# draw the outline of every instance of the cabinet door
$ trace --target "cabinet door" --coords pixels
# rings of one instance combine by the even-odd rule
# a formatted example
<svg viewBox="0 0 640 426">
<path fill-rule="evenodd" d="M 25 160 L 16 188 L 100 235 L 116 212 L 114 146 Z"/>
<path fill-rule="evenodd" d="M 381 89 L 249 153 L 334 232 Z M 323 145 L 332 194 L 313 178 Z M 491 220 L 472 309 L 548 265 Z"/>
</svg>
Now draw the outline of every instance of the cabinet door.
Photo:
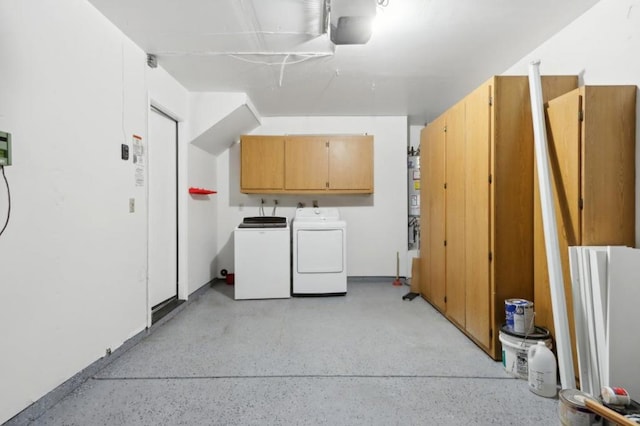
<svg viewBox="0 0 640 426">
<path fill-rule="evenodd" d="M 491 223 L 490 219 L 491 205 L 491 191 L 489 179 L 491 167 L 491 131 L 490 127 L 491 109 L 488 102 L 491 92 L 491 85 L 483 85 L 466 97 L 466 149 L 467 157 L 465 181 L 466 185 L 465 200 L 465 235 L 466 239 L 465 250 L 465 270 L 467 279 L 466 294 L 466 331 L 487 349 L 491 346 L 490 332 L 491 328 L 491 273 L 489 255 L 491 248 Z"/>
<path fill-rule="evenodd" d="M 582 141 L 582 193 L 584 207 L 582 211 L 582 245 L 626 245 L 631 247 L 635 246 L 635 190 L 636 150 L 635 145 L 636 123 L 636 86 L 585 86 L 580 89 L 582 94 L 584 115 Z"/>
<path fill-rule="evenodd" d="M 427 171 L 426 175 L 427 199 L 420 199 L 427 202 L 429 221 L 427 225 L 429 237 L 428 246 L 428 269 L 430 292 L 431 296 L 429 300 L 435 307 L 444 312 L 446 308 L 445 253 L 445 195 L 444 185 L 445 181 L 445 119 L 443 115 L 427 127 L 428 158 L 426 160 Z"/>
<path fill-rule="evenodd" d="M 465 157 L 465 104 L 460 102 L 446 112 L 446 171 L 445 209 L 446 243 L 446 314 L 453 321 L 464 328 L 465 324 L 465 190 Z"/>
<path fill-rule="evenodd" d="M 427 185 L 431 168 L 429 162 L 432 156 L 431 153 L 432 142 L 436 136 L 435 125 L 431 124 L 421 129 L 420 143 L 421 161 L 420 192 L 420 254 L 420 269 L 421 273 L 419 286 L 422 297 L 429 301 L 432 299 L 431 289 L 430 250 L 430 240 L 431 236 L 430 225 L 431 222 L 429 205 L 430 189 Z"/>
<path fill-rule="evenodd" d="M 253 190 L 281 190 L 284 186 L 284 138 L 281 136 L 260 136 L 246 135 L 241 137 L 241 188 L 242 192 Z"/>
<path fill-rule="evenodd" d="M 328 187 L 328 137 L 318 136 L 297 136 L 285 138 L 285 189 L 290 190 L 326 190 Z"/>
<path fill-rule="evenodd" d="M 558 232 L 558 241 L 563 272 L 564 289 L 567 306 L 570 334 L 574 340 L 574 322 L 571 283 L 568 259 L 568 246 L 581 245 L 580 226 L 580 159 L 581 143 L 579 113 L 581 109 L 581 98 L 577 89 L 569 93 L 550 101 L 547 108 L 549 157 L 552 185 Z M 534 225 L 536 232 L 534 243 L 535 272 L 534 291 L 536 314 L 536 325 L 547 328 L 554 334 L 554 326 L 542 219 L 540 198 L 536 176 L 536 187 L 534 203 L 535 210 Z"/>
<path fill-rule="evenodd" d="M 334 190 L 373 190 L 373 136 L 331 136 L 329 143 L 329 189 Z"/>
</svg>

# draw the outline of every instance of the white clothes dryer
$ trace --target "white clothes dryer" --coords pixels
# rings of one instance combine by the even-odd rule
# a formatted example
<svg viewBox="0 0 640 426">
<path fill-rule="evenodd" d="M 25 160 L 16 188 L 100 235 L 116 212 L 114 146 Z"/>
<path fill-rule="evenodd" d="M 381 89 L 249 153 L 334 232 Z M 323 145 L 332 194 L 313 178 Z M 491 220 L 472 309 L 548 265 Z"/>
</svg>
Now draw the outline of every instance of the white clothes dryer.
<svg viewBox="0 0 640 426">
<path fill-rule="evenodd" d="M 310 295 L 344 295 L 347 291 L 346 222 L 340 219 L 339 212 L 337 208 L 298 208 L 292 222 L 292 292 L 293 296 Z"/>
</svg>

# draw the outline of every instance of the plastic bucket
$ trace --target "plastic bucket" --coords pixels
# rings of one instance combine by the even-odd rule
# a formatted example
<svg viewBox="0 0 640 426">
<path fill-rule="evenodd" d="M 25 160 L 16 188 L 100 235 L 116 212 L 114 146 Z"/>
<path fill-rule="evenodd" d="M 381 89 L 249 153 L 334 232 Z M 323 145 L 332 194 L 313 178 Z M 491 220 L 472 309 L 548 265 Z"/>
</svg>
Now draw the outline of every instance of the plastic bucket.
<svg viewBox="0 0 640 426">
<path fill-rule="evenodd" d="M 502 362 L 506 372 L 510 375 L 521 379 L 528 380 L 528 351 L 531 346 L 536 345 L 538 341 L 543 341 L 548 348 L 552 350 L 552 342 L 549 331 L 541 327 L 535 327 L 534 332 L 530 334 L 526 335 L 514 332 L 508 329 L 507 324 L 503 325 L 499 334 L 499 339 L 502 345 Z"/>
</svg>

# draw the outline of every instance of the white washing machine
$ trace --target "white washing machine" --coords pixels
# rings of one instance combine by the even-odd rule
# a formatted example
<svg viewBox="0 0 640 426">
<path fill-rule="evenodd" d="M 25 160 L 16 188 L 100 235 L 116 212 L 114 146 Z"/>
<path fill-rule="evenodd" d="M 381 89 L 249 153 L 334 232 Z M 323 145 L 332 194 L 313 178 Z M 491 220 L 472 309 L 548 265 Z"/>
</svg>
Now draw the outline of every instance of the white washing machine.
<svg viewBox="0 0 640 426">
<path fill-rule="evenodd" d="M 298 208 L 292 222 L 292 274 L 293 278 L 292 289 L 293 295 L 344 295 L 347 291 L 346 222 L 340 219 L 339 212 L 337 208 Z"/>
<path fill-rule="evenodd" d="M 290 252 L 291 232 L 286 218 L 266 217 L 256 217 L 254 218 L 247 218 L 234 230 L 234 299 L 258 299 L 289 298 L 291 294 L 290 264 L 291 258 Z"/>
</svg>

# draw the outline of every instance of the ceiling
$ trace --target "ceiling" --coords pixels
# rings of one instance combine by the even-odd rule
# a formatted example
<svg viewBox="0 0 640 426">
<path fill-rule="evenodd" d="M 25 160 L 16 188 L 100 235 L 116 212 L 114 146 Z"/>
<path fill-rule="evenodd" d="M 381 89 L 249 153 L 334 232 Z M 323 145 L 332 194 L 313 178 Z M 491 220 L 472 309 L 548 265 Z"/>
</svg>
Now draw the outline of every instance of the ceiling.
<svg viewBox="0 0 640 426">
<path fill-rule="evenodd" d="M 158 63 L 190 91 L 246 92 L 261 116 L 278 116 L 407 115 L 411 124 L 422 124 L 433 119 L 492 75 L 501 73 L 595 4 L 598 0 L 390 0 L 386 7 L 378 6 L 375 31 L 366 45 L 333 45 L 323 28 L 324 0 L 89 0 L 93 5 L 145 51 L 157 55 Z"/>
</svg>

